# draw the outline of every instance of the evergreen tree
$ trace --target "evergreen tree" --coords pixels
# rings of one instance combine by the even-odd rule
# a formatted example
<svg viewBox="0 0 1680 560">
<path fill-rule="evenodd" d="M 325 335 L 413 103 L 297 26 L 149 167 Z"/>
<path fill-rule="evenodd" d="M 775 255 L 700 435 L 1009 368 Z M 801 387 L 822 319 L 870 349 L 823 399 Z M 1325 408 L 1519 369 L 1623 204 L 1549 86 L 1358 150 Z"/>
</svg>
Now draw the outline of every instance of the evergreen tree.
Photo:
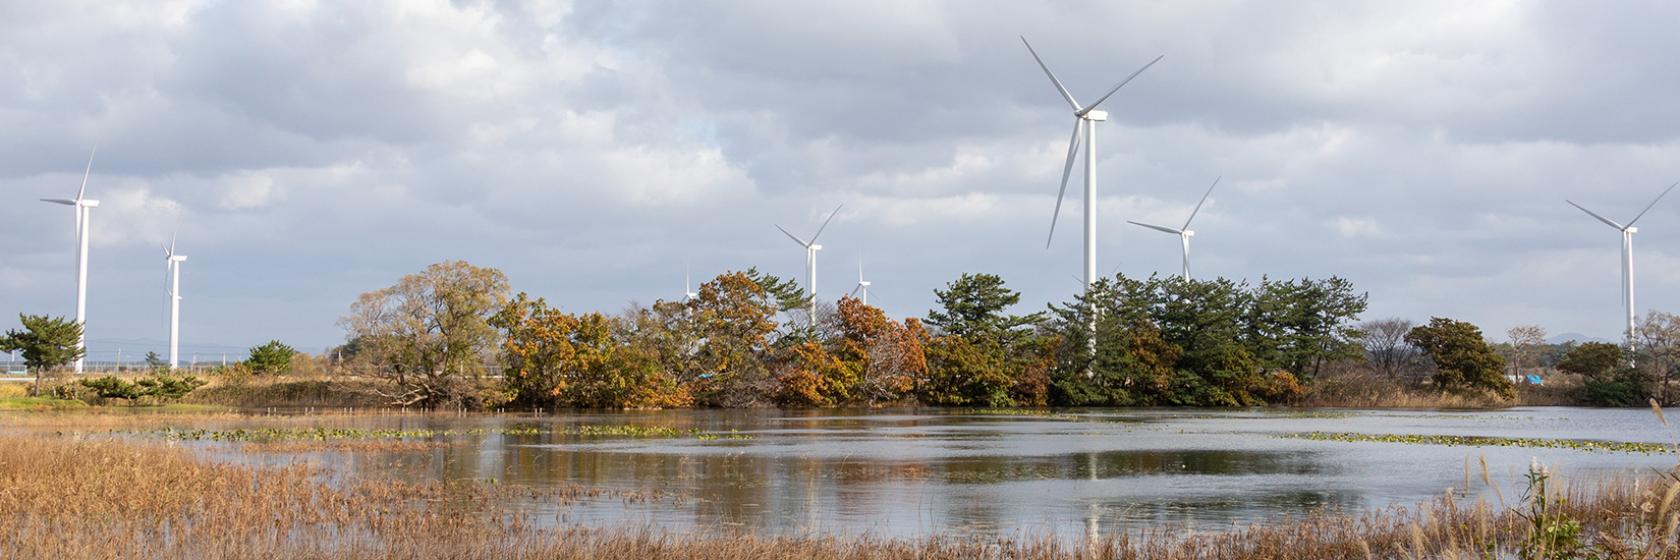
<svg viewBox="0 0 1680 560">
<path fill-rule="evenodd" d="M 86 350 L 77 347 L 82 335 L 82 326 L 74 321 L 59 317 L 19 314 L 22 329 L 8 330 L 0 340 L 0 352 L 21 351 L 27 367 L 37 372 L 62 367 L 84 356 Z"/>
<path fill-rule="evenodd" d="M 1505 361 L 1486 341 L 1478 327 L 1472 324 L 1441 317 L 1433 317 L 1427 325 L 1417 327 L 1405 336 L 1406 341 L 1422 349 L 1436 364 L 1437 370 L 1433 379 L 1437 387 L 1443 390 L 1462 393 L 1486 391 L 1507 398 L 1514 396 L 1514 386 L 1503 376 Z"/>
</svg>

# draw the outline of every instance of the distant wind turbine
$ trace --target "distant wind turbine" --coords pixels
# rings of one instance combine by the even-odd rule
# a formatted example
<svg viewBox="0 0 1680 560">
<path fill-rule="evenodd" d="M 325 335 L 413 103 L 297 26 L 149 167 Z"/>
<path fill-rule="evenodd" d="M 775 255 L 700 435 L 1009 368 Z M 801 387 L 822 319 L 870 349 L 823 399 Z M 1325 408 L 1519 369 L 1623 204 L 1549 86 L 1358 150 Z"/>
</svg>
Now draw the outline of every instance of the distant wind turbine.
<svg viewBox="0 0 1680 560">
<path fill-rule="evenodd" d="M 861 301 L 864 305 L 868 305 L 869 289 L 873 282 L 865 280 L 864 276 L 862 256 L 860 252 L 859 258 L 858 271 L 858 281 L 850 295 L 856 296 L 861 292 L 862 296 Z"/>
<path fill-rule="evenodd" d="M 86 314 L 90 210 L 99 206 L 99 201 L 85 198 L 85 193 L 96 149 L 91 152 L 80 188 L 75 199 L 40 199 L 45 202 L 71 206 L 75 211 L 75 231 L 78 247 L 78 263 L 76 287 L 76 323 L 82 327 L 83 331 L 77 342 L 77 348 L 86 352 Z M 73 363 L 75 373 L 79 374 L 84 372 L 84 360 L 79 356 Z"/>
<path fill-rule="evenodd" d="M 180 272 L 182 263 L 187 260 L 186 256 L 180 255 L 175 252 L 175 238 L 173 235 L 169 246 L 165 247 L 166 266 L 165 289 L 170 307 L 169 316 L 169 365 L 170 369 L 178 368 L 179 333 L 180 319 Z"/>
<path fill-rule="evenodd" d="M 698 293 L 695 292 L 692 287 L 692 283 L 690 275 L 690 271 L 685 265 L 685 286 L 684 291 L 685 297 L 685 301 L 692 300 L 698 297 Z"/>
<path fill-rule="evenodd" d="M 1194 218 L 1219 182 L 1220 178 L 1216 178 L 1213 183 L 1196 206 L 1182 227 L 1177 229 L 1133 221 L 1127 222 L 1143 227 L 1179 236 L 1182 244 L 1182 278 L 1191 279 L 1191 266 L 1190 262 L 1191 244 L 1191 239 L 1196 233 L 1189 228 Z"/>
<path fill-rule="evenodd" d="M 1676 182 L 1662 192 L 1636 216 L 1625 225 L 1623 225 L 1591 211 L 1572 201 L 1565 200 L 1571 205 L 1615 229 L 1621 232 L 1622 240 L 1622 298 L 1626 317 L 1626 343 L 1631 350 L 1633 346 L 1636 327 L 1636 311 L 1634 299 L 1634 287 L 1632 241 L 1633 235 L 1639 231 L 1634 225 L 1637 221 L 1680 183 Z"/>
<path fill-rule="evenodd" d="M 815 242 L 829 223 L 843 206 L 842 203 L 830 214 L 809 241 L 799 238 L 777 224 L 776 228 L 806 249 L 806 268 L 810 318 L 814 325 L 815 320 L 817 287 L 816 282 L 816 255 L 823 247 Z"/>
<path fill-rule="evenodd" d="M 1021 37 L 1022 41 L 1060 94 L 1073 110 L 1076 120 L 1069 146 L 1047 243 L 1047 249 L 1052 239 L 1070 173 L 1081 143 L 1081 132 L 1084 132 L 1085 156 L 1084 222 L 1084 283 L 1087 289 L 1098 279 L 1096 260 L 1096 170 L 1097 164 L 1095 124 L 1106 120 L 1108 112 L 1097 109 L 1102 103 L 1137 76 L 1164 57 L 1158 56 L 1122 80 L 1094 102 L 1088 105 L 1080 105 L 1037 54 L 1025 37 Z"/>
</svg>

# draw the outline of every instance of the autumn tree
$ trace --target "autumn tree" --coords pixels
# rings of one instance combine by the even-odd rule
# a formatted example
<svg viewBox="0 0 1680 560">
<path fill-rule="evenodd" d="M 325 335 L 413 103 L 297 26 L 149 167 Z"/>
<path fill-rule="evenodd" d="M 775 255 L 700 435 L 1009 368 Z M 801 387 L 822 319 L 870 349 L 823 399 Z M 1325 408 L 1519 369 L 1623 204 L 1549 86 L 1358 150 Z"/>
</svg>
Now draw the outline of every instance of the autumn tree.
<svg viewBox="0 0 1680 560">
<path fill-rule="evenodd" d="M 504 381 L 517 402 L 543 406 L 581 408 L 661 408 L 687 406 L 691 401 L 668 371 L 662 368 L 656 355 L 645 348 L 627 343 L 620 319 L 593 312 L 575 317 L 521 292 L 490 321 L 505 333 L 502 342 Z"/>
<path fill-rule="evenodd" d="M 775 391 L 775 383 L 767 364 L 771 351 L 771 336 L 778 327 L 775 316 L 782 307 L 779 296 L 766 286 L 767 280 L 753 269 L 746 272 L 727 272 L 700 286 L 697 297 L 687 303 L 700 339 L 699 345 L 695 352 L 693 377 L 685 380 L 697 402 L 708 406 L 741 407 L 764 403 Z"/>
<path fill-rule="evenodd" d="M 476 267 L 462 260 L 434 264 L 418 273 L 405 276 L 393 286 L 362 294 L 340 323 L 357 346 L 356 355 L 369 374 L 391 380 L 395 390 L 378 390 L 391 404 L 433 406 L 454 402 L 469 404 L 486 361 L 497 342 L 498 332 L 487 323 L 490 317 L 502 309 L 508 298 L 509 288 L 505 275 L 497 269 Z"/>
<path fill-rule="evenodd" d="M 1486 391 L 1507 399 L 1515 395 L 1512 385 L 1503 375 L 1506 361 L 1494 351 L 1484 338 L 1479 328 L 1472 324 L 1441 317 L 1432 317 L 1428 325 L 1416 327 L 1406 335 L 1405 341 L 1418 347 L 1433 360 L 1437 368 L 1433 378 L 1435 385 L 1443 390 L 1462 393 Z"/>
<path fill-rule="evenodd" d="M 866 304 L 856 298 L 845 296 L 837 304 L 835 312 L 829 316 L 829 335 L 825 337 L 826 345 L 845 370 L 836 379 L 846 383 L 844 404 L 875 404 L 899 401 L 908 395 L 927 374 L 927 362 L 923 345 L 925 333 L 918 320 L 912 318 L 902 323 L 892 320 L 880 309 Z"/>
<path fill-rule="evenodd" d="M 1040 347 L 1031 340 L 1034 335 L 1033 328 L 1042 318 L 1042 314 L 1016 315 L 1006 312 L 1019 302 L 1020 294 L 1005 287 L 1003 280 L 994 274 L 964 274 L 941 290 L 934 291 L 940 307 L 930 312 L 926 322 L 936 333 L 926 349 L 930 377 L 922 388 L 924 402 L 963 406 L 1009 406 L 1017 403 L 1011 395 L 1016 383 L 1023 381 L 1027 367 L 1042 362 L 1043 356 L 1031 353 Z"/>
<path fill-rule="evenodd" d="M 697 357 L 703 338 L 690 302 L 660 300 L 649 306 L 633 306 L 620 317 L 620 324 L 626 344 L 634 346 L 654 357 L 662 370 L 671 374 L 683 387 L 695 380 L 700 373 Z"/>
</svg>

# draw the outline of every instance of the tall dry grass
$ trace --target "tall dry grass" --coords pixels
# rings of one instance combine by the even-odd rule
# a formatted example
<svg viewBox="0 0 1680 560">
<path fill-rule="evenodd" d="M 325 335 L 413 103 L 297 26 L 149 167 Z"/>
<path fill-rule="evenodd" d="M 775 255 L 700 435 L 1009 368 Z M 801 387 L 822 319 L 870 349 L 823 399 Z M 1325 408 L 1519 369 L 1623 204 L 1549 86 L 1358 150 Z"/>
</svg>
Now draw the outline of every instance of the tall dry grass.
<svg viewBox="0 0 1680 560">
<path fill-rule="evenodd" d="M 1286 558 L 1307 560 L 1481 558 L 1483 553 L 1514 554 L 1531 534 L 1530 522 L 1514 511 L 1482 503 L 1461 503 L 1448 496 L 1419 508 L 1387 510 L 1348 516 L 1327 513 L 1225 533 L 1186 535 L 1170 529 L 1104 536 L 1095 542 L 1071 543 L 1053 538 L 969 539 L 954 537 L 902 540 L 861 537 L 767 537 L 742 534 L 669 533 L 648 529 L 588 529 L 518 513 L 506 507 L 515 499 L 545 500 L 563 505 L 591 491 L 578 489 L 545 491 L 485 484 L 323 483 L 304 467 L 254 467 L 210 462 L 165 444 L 9 434 L 0 440 L 0 558 L 304 558 L 393 559 L 401 558 L 628 559 L 687 558 L 706 560 L 745 560 L 781 558 L 919 560 L 982 558 L 1059 559 L 1211 559 Z M 1675 531 L 1680 480 L 1665 478 L 1653 481 L 1610 481 L 1555 490 L 1561 501 L 1553 513 L 1578 521 L 1604 558 L 1626 560 L 1680 557 Z"/>
</svg>

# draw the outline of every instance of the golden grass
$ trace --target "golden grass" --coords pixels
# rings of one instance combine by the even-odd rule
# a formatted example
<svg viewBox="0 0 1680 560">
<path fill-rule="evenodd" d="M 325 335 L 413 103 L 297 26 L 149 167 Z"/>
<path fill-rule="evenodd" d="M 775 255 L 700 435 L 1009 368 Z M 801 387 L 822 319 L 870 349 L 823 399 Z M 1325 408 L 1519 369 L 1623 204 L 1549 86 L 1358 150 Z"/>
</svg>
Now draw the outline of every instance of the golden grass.
<svg viewBox="0 0 1680 560">
<path fill-rule="evenodd" d="M 678 500 L 656 492 L 619 493 L 581 488 L 536 489 L 483 483 L 427 484 L 361 481 L 337 487 L 324 484 L 306 467 L 256 467 L 210 462 L 169 444 L 0 434 L 0 530 L 0 558 L 302 558 L 391 559 L 401 558 L 626 559 L 690 558 L 703 560 L 814 559 L 949 560 L 972 558 L 1169 560 L 1274 558 L 1344 560 L 1367 558 L 1481 558 L 1486 550 L 1510 556 L 1529 534 L 1528 523 L 1516 513 L 1483 503 L 1459 503 L 1449 495 L 1417 508 L 1386 510 L 1355 515 L 1316 514 L 1293 520 L 1224 533 L 1187 535 L 1168 529 L 1104 536 L 1090 543 L 1071 543 L 1049 537 L 1018 539 L 940 537 L 913 540 L 814 536 L 777 537 L 707 533 L 673 534 L 650 529 L 590 529 L 534 517 L 508 508 L 515 499 L 564 505 L 580 499 Z M 1675 532 L 1680 481 L 1664 478 L 1639 481 L 1611 481 L 1556 490 L 1566 500 L 1554 511 L 1580 522 L 1599 553 L 1613 560 L 1680 558 Z"/>
</svg>

